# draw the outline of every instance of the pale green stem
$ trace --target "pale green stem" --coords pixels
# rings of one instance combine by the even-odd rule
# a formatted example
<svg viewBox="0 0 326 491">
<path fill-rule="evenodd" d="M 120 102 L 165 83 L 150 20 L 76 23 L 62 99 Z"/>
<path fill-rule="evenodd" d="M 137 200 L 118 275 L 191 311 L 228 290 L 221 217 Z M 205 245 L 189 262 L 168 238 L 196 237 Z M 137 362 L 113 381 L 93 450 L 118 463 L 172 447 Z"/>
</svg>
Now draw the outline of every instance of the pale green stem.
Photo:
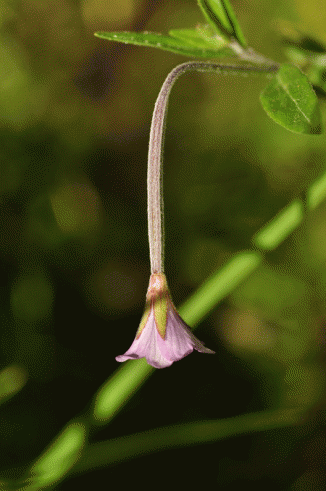
<svg viewBox="0 0 326 491">
<path fill-rule="evenodd" d="M 105 466 L 119 463 L 151 453 L 181 447 L 185 447 L 213 442 L 243 434 L 280 428 L 301 424 L 305 422 L 305 408 L 297 408 L 293 409 L 281 409 L 244 414 L 239 416 L 224 419 L 193 422 L 185 424 L 157 428 L 147 431 L 88 445 L 81 454 L 84 443 L 84 437 L 81 423 L 72 423 L 61 433 L 32 467 L 30 475 L 19 484 L 13 481 L 0 482 L 0 489 L 7 491 L 12 488 L 21 491 L 40 491 L 52 485 L 57 485 L 67 474 L 74 475 L 91 471 Z M 19 469 L 12 470 L 11 474 L 19 474 Z"/>
<path fill-rule="evenodd" d="M 244 414 L 239 416 L 217 420 L 203 421 L 158 428 L 151 430 L 89 445 L 81 459 L 71 473 L 82 473 L 109 465 L 120 463 L 129 459 L 164 450 L 213 442 L 239 435 L 296 425 L 304 421 L 304 409 L 279 409 L 278 410 Z"/>
<path fill-rule="evenodd" d="M 275 73 L 279 68 L 279 64 L 253 65 L 227 65 L 213 62 L 201 61 L 190 61 L 177 66 L 168 75 L 163 84 L 155 104 L 151 126 L 149 143 L 148 164 L 147 189 L 148 195 L 148 228 L 150 255 L 151 271 L 152 274 L 164 272 L 164 219 L 163 186 L 162 157 L 163 149 L 165 124 L 169 97 L 172 87 L 180 75 L 188 71 L 193 71 L 212 72 L 219 73 L 223 71 L 242 73 L 254 72 L 259 73 Z"/>
</svg>

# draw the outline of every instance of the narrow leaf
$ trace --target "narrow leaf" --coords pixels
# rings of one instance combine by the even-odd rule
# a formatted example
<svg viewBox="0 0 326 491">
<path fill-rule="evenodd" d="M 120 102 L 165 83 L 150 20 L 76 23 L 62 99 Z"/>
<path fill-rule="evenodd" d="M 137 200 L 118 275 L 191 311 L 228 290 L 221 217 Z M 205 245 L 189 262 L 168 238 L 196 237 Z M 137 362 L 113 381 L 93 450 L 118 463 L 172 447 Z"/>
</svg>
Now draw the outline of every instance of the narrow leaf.
<svg viewBox="0 0 326 491">
<path fill-rule="evenodd" d="M 234 56 L 234 51 L 227 47 L 227 42 L 210 29 L 209 26 L 199 26 L 194 29 L 174 29 L 169 31 L 169 35 L 182 41 L 188 43 L 186 44 L 191 45 L 201 49 L 211 50 L 213 49 L 217 51 L 224 50 L 224 55 L 229 56 Z"/>
<path fill-rule="evenodd" d="M 237 39 L 238 42 L 245 48 L 247 45 L 238 21 L 232 8 L 228 0 L 198 0 L 198 4 L 206 19 L 210 24 L 210 25 L 223 35 L 226 39 L 230 39 L 231 36 Z"/>
<path fill-rule="evenodd" d="M 228 19 L 222 6 L 220 1 L 214 1 L 215 5 L 212 10 L 209 0 L 198 0 L 198 4 L 205 18 L 214 29 L 224 34 L 228 39 L 232 30 L 232 27 Z"/>
<path fill-rule="evenodd" d="M 73 470 L 73 474 L 77 474 L 92 471 L 98 468 L 114 464 L 119 464 L 126 460 L 161 451 L 176 448 L 213 442 L 240 435 L 298 425 L 305 421 L 304 409 L 279 409 L 254 413 L 247 413 L 229 418 L 199 421 L 170 426 L 161 427 L 130 435 L 90 444 Z"/>
<path fill-rule="evenodd" d="M 228 17 L 228 19 L 232 26 L 233 31 L 233 35 L 243 47 L 246 47 L 247 45 L 246 41 L 239 23 L 234 12 L 229 0 L 221 0 L 221 2 Z M 210 3 L 215 3 L 218 1 L 216 0 L 210 0 Z"/>
<path fill-rule="evenodd" d="M 175 38 L 183 41 L 190 45 L 203 49 L 214 49 L 219 50 L 227 45 L 226 41 L 222 37 L 203 35 L 201 29 L 175 29 L 169 31 L 169 35 Z"/>
<path fill-rule="evenodd" d="M 271 82 L 261 93 L 260 98 L 263 108 L 272 119 L 279 124 L 287 129 L 296 133 L 317 134 L 321 134 L 321 120 L 317 97 L 306 76 L 295 66 L 288 64 L 283 64 Z"/>
<path fill-rule="evenodd" d="M 230 55 L 229 50 L 214 49 L 206 44 L 205 47 L 196 45 L 194 39 L 190 36 L 186 40 L 186 35 L 182 38 L 163 35 L 158 33 L 144 32 L 96 32 L 95 36 L 104 39 L 121 42 L 128 44 L 159 48 L 160 49 L 187 56 L 205 58 L 211 59 Z"/>
</svg>

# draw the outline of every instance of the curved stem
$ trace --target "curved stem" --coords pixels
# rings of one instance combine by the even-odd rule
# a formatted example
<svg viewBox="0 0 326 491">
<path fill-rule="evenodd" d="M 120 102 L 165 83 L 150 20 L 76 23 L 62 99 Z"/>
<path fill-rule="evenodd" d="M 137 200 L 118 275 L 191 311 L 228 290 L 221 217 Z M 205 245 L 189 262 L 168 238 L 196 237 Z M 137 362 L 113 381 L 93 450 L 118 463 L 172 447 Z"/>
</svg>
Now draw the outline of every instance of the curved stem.
<svg viewBox="0 0 326 491">
<path fill-rule="evenodd" d="M 151 126 L 149 144 L 147 185 L 148 199 L 148 227 L 151 269 L 152 274 L 160 273 L 164 272 L 164 217 L 162 165 L 162 152 L 164 140 L 164 133 L 169 95 L 174 84 L 180 75 L 188 71 L 219 72 L 226 71 L 242 73 L 254 72 L 259 73 L 275 73 L 279 68 L 279 64 L 253 65 L 226 65 L 218 63 L 206 61 L 190 61 L 177 66 L 168 75 L 163 84 L 155 104 Z"/>
</svg>

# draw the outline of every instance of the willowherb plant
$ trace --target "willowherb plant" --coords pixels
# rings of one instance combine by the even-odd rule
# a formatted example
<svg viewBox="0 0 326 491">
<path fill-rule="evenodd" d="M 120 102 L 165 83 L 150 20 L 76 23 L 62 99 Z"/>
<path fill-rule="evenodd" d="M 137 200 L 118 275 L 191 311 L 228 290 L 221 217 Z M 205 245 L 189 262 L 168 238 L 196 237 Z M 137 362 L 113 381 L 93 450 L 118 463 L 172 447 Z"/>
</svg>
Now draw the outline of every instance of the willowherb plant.
<svg viewBox="0 0 326 491">
<path fill-rule="evenodd" d="M 325 71 L 326 48 L 316 41 L 292 29 L 283 31 L 290 63 L 280 64 L 269 59 L 248 47 L 238 22 L 228 0 L 197 0 L 208 24 L 192 29 L 174 29 L 167 35 L 151 33 L 96 33 L 101 38 L 163 49 L 201 59 L 186 62 L 174 68 L 163 83 L 155 105 L 151 126 L 148 159 L 148 225 L 151 273 L 144 312 L 135 340 L 125 354 L 117 357 L 118 361 L 145 357 L 149 364 L 157 368 L 166 367 L 196 350 L 205 353 L 214 353 L 195 337 L 181 316 L 191 325 L 196 325 L 225 297 L 262 264 L 264 251 L 273 250 L 302 222 L 306 211 L 314 210 L 326 197 L 326 172 L 311 184 L 305 195 L 306 201 L 296 198 L 253 237 L 254 250 L 238 252 L 196 291 L 177 312 L 172 302 L 164 272 L 164 258 L 162 156 L 164 129 L 169 95 L 175 82 L 181 74 L 192 70 L 219 73 L 267 74 L 270 80 L 260 97 L 263 108 L 274 121 L 291 131 L 303 134 L 319 134 L 321 130 L 318 102 L 312 84 L 322 96 L 326 94 Z M 16 489 L 36 491 L 54 486 L 69 473 L 87 471 L 161 449 L 216 441 L 239 434 L 301 424 L 316 401 L 314 392 L 319 390 L 314 377 L 321 372 L 320 367 L 314 372 L 297 332 L 293 331 L 300 343 L 300 355 L 307 366 L 307 377 L 301 379 L 300 372 L 295 373 L 299 364 L 289 358 L 289 380 L 303 391 L 312 387 L 312 395 L 299 400 L 299 406 L 286 407 L 228 418 L 187 423 L 166 427 L 87 445 L 89 436 L 93 436 L 97 428 L 110 422 L 154 370 L 143 360 L 121 366 L 97 391 L 91 408 L 83 415 L 70 421 L 32 465 L 22 480 L 4 480 L 1 475 L 0 489 Z M 309 473 L 312 482 L 315 474 L 309 470 L 299 478 L 300 489 Z M 223 63 L 217 58 L 230 57 L 232 62 Z M 310 334 L 305 341 L 310 347 L 312 338 Z M 316 466 L 318 483 L 322 474 Z M 16 466 L 9 474 L 17 475 Z M 288 38 L 295 32 L 294 38 Z"/>
<path fill-rule="evenodd" d="M 146 300 L 146 308 L 134 341 L 125 354 L 115 357 L 118 362 L 145 357 L 148 363 L 157 368 L 166 367 L 189 354 L 195 349 L 206 354 L 214 352 L 205 347 L 191 332 L 174 307 L 164 273 L 164 220 L 162 166 L 163 140 L 169 95 L 176 80 L 181 74 L 191 70 L 216 72 L 236 72 L 246 74 L 256 73 L 271 74 L 273 78 L 269 84 L 262 92 L 260 97 L 263 108 L 272 119 L 291 131 L 299 133 L 320 133 L 321 129 L 319 108 L 317 98 L 308 79 L 296 66 L 288 64 L 281 65 L 267 58 L 248 47 L 239 24 L 228 0 L 197 0 L 208 24 L 194 29 L 171 30 L 168 36 L 146 32 L 142 33 L 112 33 L 98 32 L 97 36 L 106 39 L 169 50 L 178 53 L 207 58 L 230 56 L 237 59 L 238 63 L 230 64 L 217 63 L 213 61 L 189 61 L 178 66 L 170 72 L 163 84 L 156 102 L 151 123 L 148 158 L 148 228 L 151 270 L 151 275 Z"/>
</svg>

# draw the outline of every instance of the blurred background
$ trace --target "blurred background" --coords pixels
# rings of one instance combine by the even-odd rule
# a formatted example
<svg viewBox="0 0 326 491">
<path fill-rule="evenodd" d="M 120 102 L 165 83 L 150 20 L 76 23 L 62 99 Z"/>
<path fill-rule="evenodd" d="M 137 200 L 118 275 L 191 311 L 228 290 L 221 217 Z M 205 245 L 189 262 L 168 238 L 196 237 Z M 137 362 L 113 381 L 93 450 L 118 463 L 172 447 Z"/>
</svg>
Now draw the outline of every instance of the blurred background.
<svg viewBox="0 0 326 491">
<path fill-rule="evenodd" d="M 94 31 L 145 30 L 167 33 L 168 29 L 192 27 L 204 21 L 194 0 L 0 0 L 0 318 L 0 476 L 13 477 L 16 469 L 26 469 L 69 420 L 88 409 L 92 396 L 118 366 L 114 357 L 126 351 L 134 337 L 142 313 L 149 276 L 146 212 L 146 161 L 151 115 L 159 89 L 169 71 L 187 58 L 158 50 L 111 43 L 94 37 Z M 308 421 L 298 428 L 272 430 L 197 447 L 155 454 L 64 481 L 57 489 L 96 489 L 100 486 L 157 482 L 174 487 L 201 485 L 232 491 L 249 482 L 252 489 L 325 490 L 325 372 L 326 207 L 323 203 L 275 252 L 267 254 L 265 264 L 221 304 L 196 331 L 199 338 L 218 353 L 214 358 L 196 353 L 167 369 L 156 373 L 108 427 L 103 427 L 96 436 L 96 442 L 169 424 L 228 417 L 268 409 L 305 407 Z M 325 136 L 297 136 L 274 124 L 262 111 L 258 95 L 268 81 L 265 77 L 220 76 L 192 72 L 179 79 L 171 95 L 166 134 L 165 157 L 166 271 L 176 306 L 237 251 L 251 248 L 251 236 L 292 199 L 300 194 L 325 170 Z M 235 0 L 231 1 L 250 46 L 281 63 L 286 58 L 276 28 L 280 19 L 290 21 L 325 44 L 325 1 Z"/>
</svg>

